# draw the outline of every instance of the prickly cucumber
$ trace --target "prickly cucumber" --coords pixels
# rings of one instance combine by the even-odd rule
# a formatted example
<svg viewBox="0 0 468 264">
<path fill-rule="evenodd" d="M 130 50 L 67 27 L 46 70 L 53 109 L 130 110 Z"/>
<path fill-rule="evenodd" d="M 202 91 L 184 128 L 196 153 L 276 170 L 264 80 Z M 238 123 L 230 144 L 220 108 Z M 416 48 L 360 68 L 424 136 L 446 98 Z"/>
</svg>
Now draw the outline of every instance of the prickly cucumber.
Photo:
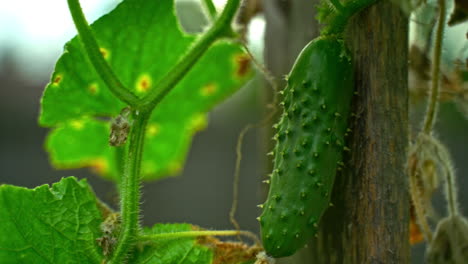
<svg viewBox="0 0 468 264">
<path fill-rule="evenodd" d="M 317 226 L 323 213 L 328 207 L 336 170 L 341 168 L 345 134 L 347 130 L 347 123 L 350 112 L 350 105 L 353 92 L 353 69 L 350 56 L 342 40 L 335 36 L 324 36 L 311 41 L 302 51 L 298 57 L 288 77 L 282 103 L 283 113 L 276 126 L 277 132 L 274 137 L 276 144 L 273 152 L 274 158 L 274 167 L 271 177 L 268 198 L 262 207 L 263 211 L 259 218 L 264 247 L 269 256 L 282 257 L 291 255 L 304 245 L 317 231 Z"/>
</svg>

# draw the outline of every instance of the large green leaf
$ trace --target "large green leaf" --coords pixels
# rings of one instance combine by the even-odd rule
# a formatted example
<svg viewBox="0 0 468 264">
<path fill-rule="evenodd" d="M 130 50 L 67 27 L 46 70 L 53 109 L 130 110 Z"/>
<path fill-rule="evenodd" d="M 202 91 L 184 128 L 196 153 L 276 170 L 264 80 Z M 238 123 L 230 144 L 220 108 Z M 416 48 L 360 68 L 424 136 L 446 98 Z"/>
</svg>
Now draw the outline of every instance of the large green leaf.
<svg viewBox="0 0 468 264">
<path fill-rule="evenodd" d="M 8 185 L 0 185 L 0 263 L 5 264 L 30 263 L 38 264 L 45 263 L 53 264 L 74 263 L 78 264 L 89 263 L 102 264 L 104 259 L 103 251 L 98 244 L 99 238 L 105 237 L 101 230 L 104 216 L 111 212 L 103 210 L 89 186 L 85 180 L 78 181 L 73 176 L 62 180 L 51 187 L 44 185 L 31 189 Z M 249 247 L 244 244 L 236 243 L 222 242 L 213 237 L 201 238 L 175 238 L 136 242 L 136 247 L 132 252 L 128 263 L 181 264 L 235 264 L 253 259 L 260 249 L 256 247 Z M 187 224 L 158 224 L 151 228 L 143 228 L 142 235 L 169 233 L 197 230 L 200 228 Z"/>
<path fill-rule="evenodd" d="M 66 44 L 64 53 L 58 61 L 54 72 L 42 98 L 40 124 L 55 129 L 49 136 L 46 145 L 54 165 L 60 168 L 80 167 L 98 164 L 102 175 L 117 179 L 117 174 L 115 149 L 108 147 L 107 140 L 109 133 L 108 117 L 116 116 L 124 106 L 119 100 L 110 93 L 91 65 L 78 38 L 76 37 Z M 158 106 L 153 112 L 148 127 L 142 169 L 142 179 L 148 180 L 175 174 L 183 167 L 184 160 L 194 133 L 206 126 L 206 112 L 241 87 L 250 76 L 246 56 L 239 45 L 226 41 L 219 41 L 211 48 Z M 136 94 L 141 97 L 154 87 L 195 41 L 196 36 L 184 34 L 180 29 L 173 8 L 173 0 L 146 1 L 142 0 L 127 0 L 116 7 L 113 11 L 97 20 L 92 27 L 105 58 L 124 84 Z"/>
<path fill-rule="evenodd" d="M 50 187 L 46 185 L 31 189 L 7 185 L 0 186 L 0 264 L 19 263 L 99 263 L 102 258 L 101 252 L 95 240 L 100 236 L 99 226 L 102 221 L 102 216 L 96 204 L 96 199 L 85 180 L 77 181 L 74 177 L 64 179 Z"/>
</svg>

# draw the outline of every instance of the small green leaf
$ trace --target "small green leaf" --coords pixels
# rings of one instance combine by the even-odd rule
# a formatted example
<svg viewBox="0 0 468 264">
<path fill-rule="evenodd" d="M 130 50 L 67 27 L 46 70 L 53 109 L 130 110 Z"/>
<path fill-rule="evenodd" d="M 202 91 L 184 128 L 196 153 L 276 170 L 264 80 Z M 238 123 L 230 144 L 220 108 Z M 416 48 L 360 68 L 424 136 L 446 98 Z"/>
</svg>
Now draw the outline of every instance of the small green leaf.
<svg viewBox="0 0 468 264">
<path fill-rule="evenodd" d="M 187 232 L 193 235 L 199 231 L 205 231 L 196 226 L 188 224 L 156 224 L 152 229 L 147 228 L 142 231 L 142 235 L 143 241 L 139 241 L 129 262 L 132 263 L 140 263 L 163 264 L 168 263 L 191 264 L 238 264 L 242 263 L 245 264 L 254 262 L 258 253 L 264 250 L 258 245 L 251 246 L 238 242 L 221 241 L 212 236 L 195 236 L 191 237 L 187 236 Z M 153 235 L 153 240 L 146 240 Z M 184 233 L 179 236 L 177 238 L 177 233 Z"/>
<path fill-rule="evenodd" d="M 43 185 L 34 189 L 29 189 L 8 185 L 0 186 L 0 263 L 58 263 L 100 263 L 102 256 L 101 252 L 95 240 L 100 236 L 99 226 L 102 221 L 102 216 L 96 204 L 96 198 L 85 180 L 78 181 L 73 177 L 65 178 L 49 187 L 48 185 Z"/>
<path fill-rule="evenodd" d="M 162 239 L 157 241 L 145 243 L 135 249 L 134 253 L 129 263 L 163 264 L 171 263 L 188 264 L 212 264 L 213 252 L 205 246 L 200 245 L 196 242 L 196 238 L 183 238 L 175 239 L 171 239 Z M 153 228 L 142 231 L 145 235 L 188 231 L 192 231 L 192 225 L 188 224 L 156 224 Z"/>
<path fill-rule="evenodd" d="M 49 83 L 44 93 L 41 104 L 40 124 L 55 129 L 49 137 L 47 147 L 54 165 L 60 168 L 94 166 L 96 161 L 110 166 L 104 170 L 100 170 L 100 174 L 116 179 L 117 173 L 115 158 L 105 139 L 109 136 L 108 125 L 104 123 L 103 118 L 115 117 L 125 105 L 112 95 L 93 69 L 78 38 L 76 37 L 66 44 L 65 51 L 58 61 Z M 150 180 L 178 173 L 182 167 L 194 133 L 204 128 L 206 124 L 206 112 L 240 88 L 250 78 L 249 60 L 239 44 L 226 41 L 219 41 L 211 48 L 157 107 L 153 112 L 148 125 L 142 169 L 142 180 Z M 143 98 L 162 79 L 196 40 L 196 35 L 187 35 L 180 30 L 173 8 L 173 0 L 148 1 L 138 0 L 126 0 L 115 8 L 112 12 L 97 20 L 92 26 L 103 54 L 124 85 L 138 96 Z M 79 131 L 72 124 L 85 123 L 85 128 Z"/>
</svg>

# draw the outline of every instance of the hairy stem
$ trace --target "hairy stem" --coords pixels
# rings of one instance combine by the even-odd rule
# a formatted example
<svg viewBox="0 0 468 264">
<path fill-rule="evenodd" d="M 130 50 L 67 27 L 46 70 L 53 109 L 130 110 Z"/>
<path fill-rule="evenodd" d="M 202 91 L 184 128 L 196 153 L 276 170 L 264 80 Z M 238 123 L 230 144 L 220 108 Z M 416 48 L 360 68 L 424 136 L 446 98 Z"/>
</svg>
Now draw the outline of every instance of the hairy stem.
<svg viewBox="0 0 468 264">
<path fill-rule="evenodd" d="M 410 192 L 412 203 L 414 207 L 416 219 L 419 226 L 427 242 L 430 243 L 433 235 L 426 218 L 425 208 L 423 202 L 421 198 L 423 195 L 421 189 L 421 182 L 423 181 L 417 169 L 418 165 L 417 163 L 418 161 L 415 155 L 411 155 L 409 161 L 409 180 Z"/>
<path fill-rule="evenodd" d="M 100 77 L 105 83 L 113 94 L 122 101 L 131 106 L 135 106 L 138 102 L 139 99 L 124 86 L 113 71 L 100 52 L 98 44 L 89 25 L 88 24 L 82 10 L 78 0 L 68 0 L 68 4 L 73 20 L 78 32 L 79 37 L 94 68 Z"/>
<path fill-rule="evenodd" d="M 226 5 L 222 13 L 210 29 L 205 33 L 201 37 L 191 48 L 185 55 L 180 58 L 178 62 L 160 82 L 150 92 L 142 101 L 142 107 L 147 110 L 152 109 L 167 95 L 195 64 L 214 42 L 220 38 L 227 37 L 234 37 L 235 35 L 231 27 L 232 21 L 241 1 L 239 0 L 229 0 Z"/>
<path fill-rule="evenodd" d="M 117 245 L 111 260 L 111 263 L 119 264 L 123 262 L 137 234 L 138 228 L 140 191 L 139 193 L 140 172 L 146 126 L 151 112 L 139 112 L 137 109 L 134 114 L 134 123 L 130 135 L 129 145 L 127 154 L 127 158 L 122 181 L 121 209 L 122 227 Z"/>
<path fill-rule="evenodd" d="M 122 145 L 124 146 L 118 146 L 114 148 L 114 156 L 118 171 L 118 176 L 116 180 L 117 182 L 117 189 L 119 194 L 121 194 L 123 177 L 124 173 L 124 169 L 126 156 L 126 145 Z"/>
<path fill-rule="evenodd" d="M 443 170 L 446 182 L 445 183 L 446 190 L 445 191 L 446 200 L 448 204 L 448 208 L 449 216 L 452 217 L 459 215 L 458 208 L 457 194 L 455 173 L 451 158 L 448 150 L 445 146 L 437 141 L 430 135 L 428 137 L 432 138 L 436 147 L 436 153 L 441 163 L 441 166 L 443 166 Z"/>
<path fill-rule="evenodd" d="M 236 36 L 231 26 L 234 16 L 240 4 L 240 0 L 228 0 L 224 10 L 213 25 L 189 50 L 147 96 L 140 99 L 127 89 L 119 80 L 99 51 L 99 47 L 90 27 L 85 18 L 78 0 L 68 0 L 69 8 L 81 40 L 92 64 L 96 71 L 115 96 L 135 109 L 134 116 L 134 123 L 130 134 L 130 138 L 125 160 L 123 176 L 120 183 L 122 228 L 119 239 L 110 263 L 123 263 L 134 241 L 137 237 L 139 213 L 139 201 L 140 197 L 139 188 L 141 163 L 146 126 L 151 113 L 156 106 L 177 84 L 216 40 L 226 37 L 232 37 Z M 207 7 L 212 15 L 214 6 L 211 1 L 207 0 L 204 2 L 213 5 Z M 235 231 L 238 235 L 240 231 Z"/>
<path fill-rule="evenodd" d="M 446 195 L 448 203 L 449 210 L 449 214 L 452 218 L 453 217 L 458 215 L 457 200 L 457 194 L 455 184 L 455 175 L 452 168 L 446 168 Z"/>
<path fill-rule="evenodd" d="M 439 95 L 440 79 L 440 66 L 443 37 L 445 27 L 446 9 L 445 0 L 438 0 L 439 8 L 439 15 L 437 24 L 435 40 L 433 48 L 432 76 L 432 83 L 430 99 L 426 113 L 425 118 L 423 132 L 427 134 L 431 134 L 433 126 L 434 125 L 437 112 Z"/>
</svg>

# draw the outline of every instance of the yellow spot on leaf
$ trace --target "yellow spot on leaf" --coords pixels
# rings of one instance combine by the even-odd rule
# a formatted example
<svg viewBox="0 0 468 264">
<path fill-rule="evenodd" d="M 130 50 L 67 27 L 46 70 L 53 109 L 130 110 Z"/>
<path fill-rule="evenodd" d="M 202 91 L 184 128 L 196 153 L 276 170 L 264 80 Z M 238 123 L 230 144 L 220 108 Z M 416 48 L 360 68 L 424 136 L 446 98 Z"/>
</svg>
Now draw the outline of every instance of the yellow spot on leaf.
<svg viewBox="0 0 468 264">
<path fill-rule="evenodd" d="M 63 75 L 61 74 L 56 74 L 54 78 L 53 77 L 52 85 L 57 86 L 58 86 L 61 81 L 62 81 L 63 77 Z"/>
<path fill-rule="evenodd" d="M 192 131 L 199 131 L 205 129 L 207 125 L 207 120 L 204 114 L 200 113 L 193 115 L 189 122 L 188 129 Z"/>
<path fill-rule="evenodd" d="M 90 161 L 90 164 L 92 171 L 98 174 L 107 174 L 109 169 L 109 166 L 108 161 L 102 158 L 97 158 L 97 159 Z"/>
<path fill-rule="evenodd" d="M 213 83 L 211 83 L 209 84 L 204 86 L 200 89 L 200 93 L 201 95 L 206 97 L 214 94 L 218 89 L 217 85 Z"/>
<path fill-rule="evenodd" d="M 160 130 L 160 125 L 156 123 L 151 123 L 149 124 L 148 125 L 147 132 L 147 136 L 152 137 L 158 134 Z"/>
<path fill-rule="evenodd" d="M 151 87 L 152 83 L 152 81 L 151 77 L 147 74 L 143 74 L 139 76 L 136 82 L 136 86 L 135 87 L 136 91 L 140 93 L 144 93 L 148 91 Z"/>
<path fill-rule="evenodd" d="M 244 77 L 249 73 L 250 69 L 250 58 L 247 54 L 241 53 L 234 55 L 235 71 L 235 77 L 239 78 L 240 79 Z"/>
<path fill-rule="evenodd" d="M 79 130 L 83 129 L 84 125 L 83 121 L 75 120 L 71 122 L 71 125 L 74 129 Z"/>
<path fill-rule="evenodd" d="M 89 85 L 88 90 L 92 95 L 95 95 L 98 91 L 99 87 L 98 87 L 97 83 L 93 83 Z"/>
<path fill-rule="evenodd" d="M 106 49 L 101 47 L 100 49 L 99 49 L 102 55 L 105 60 L 108 60 L 109 56 L 110 58 L 110 54 L 109 50 Z"/>
<path fill-rule="evenodd" d="M 179 174 L 181 172 L 182 168 L 182 164 L 179 162 L 174 162 L 170 163 L 168 167 L 169 173 L 171 175 Z"/>
</svg>

